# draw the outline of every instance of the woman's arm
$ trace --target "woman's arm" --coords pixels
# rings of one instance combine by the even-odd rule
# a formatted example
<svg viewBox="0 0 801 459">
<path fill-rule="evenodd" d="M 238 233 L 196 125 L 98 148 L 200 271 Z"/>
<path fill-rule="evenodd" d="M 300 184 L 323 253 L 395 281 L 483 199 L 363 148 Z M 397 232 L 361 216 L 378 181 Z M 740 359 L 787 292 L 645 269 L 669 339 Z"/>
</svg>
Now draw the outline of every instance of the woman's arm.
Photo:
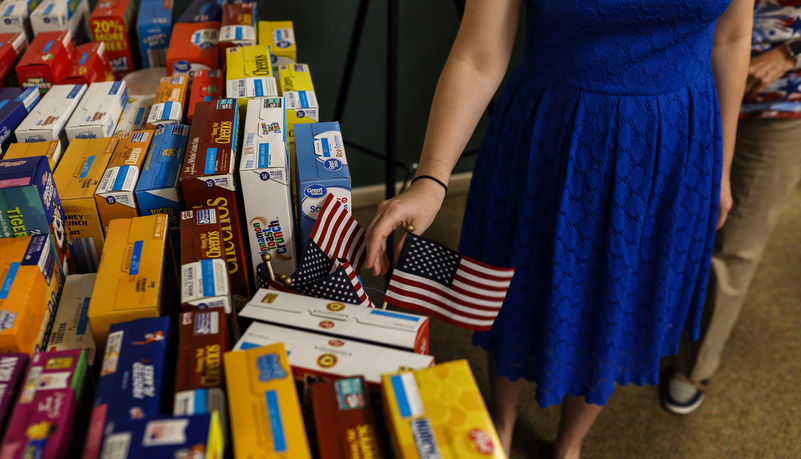
<svg viewBox="0 0 801 459">
<path fill-rule="evenodd" d="M 502 81 L 508 67 L 517 28 L 521 0 L 469 0 L 467 4 L 460 28 L 438 83 L 432 104 L 423 147 L 416 176 L 429 175 L 447 184 L 452 170 L 464 149 L 489 102 Z M 365 267 L 372 268 L 374 274 L 384 273 L 388 267 L 385 243 L 388 236 L 396 227 L 412 223 L 415 227 L 415 233 L 420 234 L 431 224 L 444 199 L 445 189 L 433 180 L 423 179 L 415 182 L 402 194 L 379 205 L 375 217 L 366 232 L 367 253 Z"/>
<path fill-rule="evenodd" d="M 727 10 L 717 21 L 712 54 L 712 68 L 717 88 L 721 112 L 723 143 L 723 173 L 721 185 L 720 210 L 717 227 L 722 227 L 732 204 L 729 175 L 734 149 L 739 112 L 745 89 L 749 63 L 754 0 L 732 0 Z"/>
</svg>

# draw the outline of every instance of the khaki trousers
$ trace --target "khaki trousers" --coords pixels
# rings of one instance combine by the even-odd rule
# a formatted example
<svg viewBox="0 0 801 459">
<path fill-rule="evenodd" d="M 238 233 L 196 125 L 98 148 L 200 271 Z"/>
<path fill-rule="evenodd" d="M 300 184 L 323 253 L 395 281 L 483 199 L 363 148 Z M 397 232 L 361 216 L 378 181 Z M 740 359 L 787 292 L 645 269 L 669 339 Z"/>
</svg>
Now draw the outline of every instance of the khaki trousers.
<svg viewBox="0 0 801 459">
<path fill-rule="evenodd" d="M 696 381 L 708 380 L 717 369 L 724 346 L 736 322 L 758 263 L 783 207 L 801 178 L 801 119 L 740 119 L 731 173 L 733 207 L 723 228 L 717 231 L 699 340 L 693 343 L 686 332 L 682 339 L 674 367 Z"/>
</svg>

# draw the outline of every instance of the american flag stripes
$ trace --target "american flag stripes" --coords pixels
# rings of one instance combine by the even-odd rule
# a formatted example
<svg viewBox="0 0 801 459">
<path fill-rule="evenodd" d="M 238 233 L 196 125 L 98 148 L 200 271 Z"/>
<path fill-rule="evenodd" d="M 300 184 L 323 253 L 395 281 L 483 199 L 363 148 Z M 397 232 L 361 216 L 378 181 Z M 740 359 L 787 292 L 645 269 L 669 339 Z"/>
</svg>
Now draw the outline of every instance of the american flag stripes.
<svg viewBox="0 0 801 459">
<path fill-rule="evenodd" d="M 333 195 L 329 194 L 324 201 L 323 205 L 311 234 L 311 238 L 328 257 L 333 260 L 343 258 L 349 261 L 356 274 L 359 273 L 366 257 L 365 232 L 342 203 L 336 200 Z"/>
<path fill-rule="evenodd" d="M 499 312 L 514 273 L 514 268 L 497 268 L 462 256 L 441 244 L 410 233 L 406 238 L 384 299 L 394 305 L 424 313 L 460 327 L 477 331 L 489 330 Z"/>
</svg>

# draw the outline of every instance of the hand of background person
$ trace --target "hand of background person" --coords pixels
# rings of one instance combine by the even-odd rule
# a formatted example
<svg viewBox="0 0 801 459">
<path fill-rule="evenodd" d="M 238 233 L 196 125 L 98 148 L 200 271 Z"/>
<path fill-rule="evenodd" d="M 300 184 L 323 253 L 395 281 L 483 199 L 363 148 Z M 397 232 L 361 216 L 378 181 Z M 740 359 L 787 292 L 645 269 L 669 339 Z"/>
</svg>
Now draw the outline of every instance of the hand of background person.
<svg viewBox="0 0 801 459">
<path fill-rule="evenodd" d="M 716 229 L 722 228 L 726 221 L 729 212 L 733 204 L 733 199 L 731 193 L 730 179 L 724 176 L 721 183 L 719 213 Z"/>
<path fill-rule="evenodd" d="M 745 92 L 746 96 L 754 96 L 764 91 L 768 86 L 776 81 L 782 76 L 794 68 L 796 60 L 790 57 L 784 45 L 781 45 L 751 58 L 749 65 Z"/>
<path fill-rule="evenodd" d="M 389 266 L 386 248 L 386 239 L 396 228 L 410 224 L 414 225 L 414 234 L 422 234 L 432 223 L 445 197 L 445 191 L 441 185 L 431 180 L 423 179 L 415 182 L 406 190 L 394 198 L 383 202 L 378 206 L 376 215 L 367 229 L 365 237 L 367 248 L 365 268 L 372 269 L 373 275 L 385 274 Z M 405 235 L 397 244 L 394 255 L 396 259 L 404 241 Z"/>
</svg>

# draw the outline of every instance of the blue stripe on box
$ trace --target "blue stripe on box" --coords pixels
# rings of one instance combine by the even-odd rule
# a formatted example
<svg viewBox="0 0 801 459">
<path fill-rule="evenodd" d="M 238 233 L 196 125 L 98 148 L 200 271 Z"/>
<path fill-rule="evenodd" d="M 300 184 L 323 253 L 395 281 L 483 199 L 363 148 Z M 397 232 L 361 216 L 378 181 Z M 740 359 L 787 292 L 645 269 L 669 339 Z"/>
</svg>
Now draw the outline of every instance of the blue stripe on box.
<svg viewBox="0 0 801 459">
<path fill-rule="evenodd" d="M 42 51 L 44 53 L 48 53 L 51 48 L 54 42 L 55 41 L 52 40 L 48 41 Z M 48 6 L 52 7 L 54 5 L 52 4 Z"/>
<path fill-rule="evenodd" d="M 237 40 L 241 40 L 243 37 L 243 31 L 241 27 L 236 27 L 235 32 L 235 39 Z"/>
<path fill-rule="evenodd" d="M 204 96 L 204 102 L 208 102 L 212 101 L 212 96 L 208 95 L 206 96 Z"/>
<path fill-rule="evenodd" d="M 207 399 L 208 393 L 208 389 L 195 389 L 194 408 L 192 414 L 196 415 L 208 413 Z"/>
<path fill-rule="evenodd" d="M 6 299 L 10 293 L 10 289 L 16 276 L 17 272 L 19 268 L 20 264 L 19 262 L 13 262 L 10 266 L 2 285 L 0 289 L 0 299 Z"/>
<path fill-rule="evenodd" d="M 170 171 L 170 164 L 166 162 L 160 164 L 159 168 L 154 185 L 154 186 L 159 188 L 167 186 L 167 181 L 168 175 Z"/>
<path fill-rule="evenodd" d="M 55 3 L 50 3 L 45 9 L 43 13 L 43 15 L 50 15 L 55 6 Z"/>
<path fill-rule="evenodd" d="M 265 393 L 268 415 L 270 421 L 273 443 L 274 452 L 278 453 L 282 453 L 287 450 L 286 441 L 283 427 L 279 402 L 276 391 L 274 390 L 270 390 Z"/>
<path fill-rule="evenodd" d="M 129 270 L 129 275 L 138 275 L 140 265 L 143 242 L 141 240 L 134 243 L 132 255 Z"/>
<path fill-rule="evenodd" d="M 14 5 L 12 4 L 13 5 L 9 5 L 5 12 L 3 16 L 8 16 L 12 13 L 14 9 Z"/>
<path fill-rule="evenodd" d="M 300 103 L 302 108 L 308 108 L 310 107 L 307 95 L 306 96 L 306 91 L 299 91 L 298 94 Z"/>
<path fill-rule="evenodd" d="M 207 297 L 214 296 L 216 295 L 216 291 L 215 287 L 214 276 L 213 259 L 205 259 L 201 261 L 201 272 L 203 288 L 203 295 Z"/>
<path fill-rule="evenodd" d="M 161 114 L 161 120 L 165 120 L 169 119 L 170 114 L 171 114 L 173 103 L 172 101 L 169 101 L 163 104 L 165 105 Z"/>
<path fill-rule="evenodd" d="M 5 100 L 0 101 L 0 108 L 1 108 L 6 105 L 9 101 L 7 99 L 3 99 Z"/>
<path fill-rule="evenodd" d="M 282 32 L 280 29 L 276 31 L 276 40 L 277 42 L 282 40 Z"/>
<path fill-rule="evenodd" d="M 414 321 L 420 321 L 419 317 L 411 315 L 404 315 L 391 312 L 383 310 L 375 310 L 370 312 L 370 314 L 375 314 L 375 315 L 388 317 L 405 320 Z"/>
<path fill-rule="evenodd" d="M 258 161 L 258 168 L 264 168 L 269 166 L 269 143 L 263 143 L 259 144 Z"/>
<path fill-rule="evenodd" d="M 204 167 L 204 174 L 211 174 L 215 173 L 216 169 L 216 162 L 217 148 L 208 148 L 207 150 L 205 166 Z"/>
<path fill-rule="evenodd" d="M 124 186 L 128 171 L 131 166 L 125 165 L 119 167 L 111 191 L 121 191 Z"/>
<path fill-rule="evenodd" d="M 329 146 L 328 139 L 325 138 L 321 140 L 322 150 L 322 156 L 326 158 L 332 157 L 331 156 L 331 154 Z"/>
<path fill-rule="evenodd" d="M 406 392 L 400 375 L 394 375 L 389 378 L 395 395 L 395 399 L 398 407 L 401 418 L 406 418 L 411 416 L 411 410 Z"/>
<path fill-rule="evenodd" d="M 254 88 L 256 97 L 263 97 L 264 95 L 264 91 L 262 81 L 258 79 L 254 81 Z"/>
<path fill-rule="evenodd" d="M 138 126 L 139 125 L 141 124 L 144 114 L 146 109 L 144 107 L 140 107 L 137 111 L 137 113 L 134 120 L 134 124 Z"/>
<path fill-rule="evenodd" d="M 80 179 L 84 179 L 87 175 L 95 158 L 95 156 L 91 156 L 89 157 L 88 157 L 81 172 L 79 176 Z"/>
<path fill-rule="evenodd" d="M 87 297 L 83 299 L 83 304 L 81 309 L 81 313 L 77 329 L 75 334 L 81 335 L 85 335 L 88 324 L 88 311 L 91 297 Z"/>
<path fill-rule="evenodd" d="M 83 53 L 80 60 L 79 61 L 79 65 L 84 65 L 88 59 L 90 53 L 86 52 L 88 53 Z"/>
<path fill-rule="evenodd" d="M 240 350 L 246 350 L 248 349 L 260 347 L 259 345 L 252 343 L 247 342 L 243 342 L 240 346 Z"/>
</svg>

